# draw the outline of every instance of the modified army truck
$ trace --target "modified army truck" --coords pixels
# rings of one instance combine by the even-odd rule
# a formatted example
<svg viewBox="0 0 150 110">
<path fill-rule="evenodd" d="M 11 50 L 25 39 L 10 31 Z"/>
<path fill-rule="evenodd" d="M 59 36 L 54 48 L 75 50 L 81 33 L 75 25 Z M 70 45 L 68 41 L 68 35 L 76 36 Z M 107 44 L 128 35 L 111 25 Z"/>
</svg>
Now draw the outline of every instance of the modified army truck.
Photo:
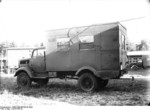
<svg viewBox="0 0 150 110">
<path fill-rule="evenodd" d="M 69 78 L 78 80 L 78 84 L 81 89 L 85 92 L 98 90 L 104 87 L 108 84 L 109 79 L 119 79 L 123 74 L 127 72 L 126 67 L 127 60 L 126 51 L 127 47 L 126 28 L 118 22 L 113 23 L 103 24 L 89 26 L 77 27 L 66 29 L 52 30 L 47 32 L 48 34 L 45 43 L 45 47 L 37 48 L 33 50 L 32 55 L 30 59 L 24 59 L 19 61 L 19 67 L 15 74 L 17 77 L 17 82 L 18 86 L 22 88 L 26 88 L 30 87 L 32 82 L 35 82 L 41 85 L 46 85 L 50 78 L 58 78 L 62 79 Z"/>
</svg>

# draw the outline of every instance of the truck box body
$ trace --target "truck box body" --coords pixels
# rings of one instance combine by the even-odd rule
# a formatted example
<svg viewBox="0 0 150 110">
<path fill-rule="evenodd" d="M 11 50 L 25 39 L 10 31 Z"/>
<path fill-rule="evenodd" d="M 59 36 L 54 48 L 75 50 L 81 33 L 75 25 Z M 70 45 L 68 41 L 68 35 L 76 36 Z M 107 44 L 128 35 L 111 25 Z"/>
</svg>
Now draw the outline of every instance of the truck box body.
<svg viewBox="0 0 150 110">
<path fill-rule="evenodd" d="M 109 24 L 94 25 L 90 26 L 80 27 L 69 29 L 56 30 L 48 31 L 48 34 L 46 40 L 46 71 L 76 71 L 80 68 L 84 66 L 89 66 L 100 72 L 111 71 L 112 72 L 114 71 L 119 73 L 120 70 L 125 68 L 126 57 L 125 53 L 126 45 L 126 29 L 119 23 L 107 23 Z M 59 41 L 62 40 L 62 42 Z"/>
<path fill-rule="evenodd" d="M 48 31 L 48 34 L 46 38 L 45 45 L 46 47 L 37 48 L 33 50 L 31 58 L 29 59 L 20 60 L 19 64 L 19 68 L 14 75 L 17 76 L 17 82 L 18 86 L 23 88 L 30 87 L 32 81 L 40 85 L 44 85 L 48 83 L 49 78 L 57 78 L 64 79 L 69 78 L 74 79 L 78 79 L 78 85 L 82 90 L 87 92 L 101 89 L 107 85 L 109 79 L 119 79 L 123 74 L 127 72 L 126 67 L 127 60 L 126 49 L 126 30 L 121 24 L 117 22 L 118 23 L 112 23 L 79 27 L 67 29 L 63 29 Z"/>
</svg>

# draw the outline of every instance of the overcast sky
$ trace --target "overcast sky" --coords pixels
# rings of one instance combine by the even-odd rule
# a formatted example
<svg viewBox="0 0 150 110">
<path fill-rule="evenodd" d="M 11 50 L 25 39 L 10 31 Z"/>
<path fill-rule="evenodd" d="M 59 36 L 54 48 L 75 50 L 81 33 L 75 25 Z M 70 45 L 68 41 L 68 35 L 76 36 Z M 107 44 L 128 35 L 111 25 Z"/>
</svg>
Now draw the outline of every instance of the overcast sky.
<svg viewBox="0 0 150 110">
<path fill-rule="evenodd" d="M 30 45 L 37 42 L 41 42 L 45 37 L 45 31 L 48 30 L 60 28 L 64 28 L 76 26 L 90 25 L 92 24 L 112 22 L 116 21 L 120 21 L 134 18 L 143 17 L 143 18 L 126 22 L 121 23 L 127 28 L 128 34 L 129 39 L 133 42 L 137 42 L 144 38 L 150 39 L 150 3 L 146 2 L 149 0 L 3 0 L 0 4 L 0 42 L 7 40 L 14 41 L 18 44 L 22 44 L 24 42 Z"/>
</svg>

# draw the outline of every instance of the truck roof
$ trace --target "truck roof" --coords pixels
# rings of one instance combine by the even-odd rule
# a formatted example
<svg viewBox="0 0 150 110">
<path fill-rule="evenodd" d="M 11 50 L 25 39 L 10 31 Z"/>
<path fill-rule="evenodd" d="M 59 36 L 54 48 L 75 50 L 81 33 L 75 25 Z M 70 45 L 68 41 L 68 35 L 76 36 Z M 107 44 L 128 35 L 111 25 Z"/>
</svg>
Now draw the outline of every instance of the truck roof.
<svg viewBox="0 0 150 110">
<path fill-rule="evenodd" d="M 95 24 L 82 26 L 76 26 L 78 27 L 74 26 L 76 27 L 66 28 L 61 28 L 48 30 L 45 32 L 54 31 L 65 30 L 69 29 L 68 30 L 72 28 L 80 28 L 85 27 L 94 26 L 107 25 L 116 24 L 120 25 L 126 29 L 120 22 L 111 22 L 107 23 Z"/>
<path fill-rule="evenodd" d="M 73 37 L 77 35 L 82 35 L 84 32 L 84 36 L 85 34 L 90 35 L 90 34 L 92 35 L 96 35 L 96 34 L 107 30 L 115 27 L 120 26 L 125 30 L 127 29 L 122 25 L 121 24 L 120 22 L 110 22 L 112 23 L 97 24 L 95 24 L 87 26 L 74 27 L 70 28 L 59 29 L 53 30 L 48 30 L 47 33 L 48 31 L 48 36 L 51 36 L 56 38 L 63 37 Z"/>
</svg>

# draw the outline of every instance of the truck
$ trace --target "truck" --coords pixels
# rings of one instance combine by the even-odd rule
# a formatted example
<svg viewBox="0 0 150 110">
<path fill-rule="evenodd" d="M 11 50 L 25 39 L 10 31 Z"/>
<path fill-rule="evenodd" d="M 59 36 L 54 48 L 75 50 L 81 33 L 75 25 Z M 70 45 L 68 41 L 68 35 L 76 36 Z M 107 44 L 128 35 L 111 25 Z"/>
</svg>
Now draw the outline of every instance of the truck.
<svg viewBox="0 0 150 110">
<path fill-rule="evenodd" d="M 111 23 L 99 24 L 94 25 L 77 27 L 61 29 L 47 31 L 47 35 L 44 43 L 45 47 L 35 48 L 32 53 L 31 58 L 27 59 L 23 59 L 19 61 L 19 67 L 15 73 L 14 77 L 17 77 L 17 85 L 21 88 L 29 88 L 33 82 L 34 82 L 42 86 L 46 85 L 51 78 L 57 78 L 64 79 L 68 78 L 73 79 L 77 79 L 79 88 L 85 92 L 89 92 L 99 90 L 105 87 L 108 83 L 110 79 L 119 79 L 123 74 L 127 73 L 126 65 L 128 61 L 126 53 L 127 49 L 127 31 L 125 27 L 118 22 Z"/>
<path fill-rule="evenodd" d="M 140 67 L 145 68 L 145 69 L 150 67 L 150 51 L 129 51 L 128 53 L 127 51 L 127 55 L 129 63 L 128 65 L 130 68 L 134 65 L 138 67 Z"/>
</svg>

